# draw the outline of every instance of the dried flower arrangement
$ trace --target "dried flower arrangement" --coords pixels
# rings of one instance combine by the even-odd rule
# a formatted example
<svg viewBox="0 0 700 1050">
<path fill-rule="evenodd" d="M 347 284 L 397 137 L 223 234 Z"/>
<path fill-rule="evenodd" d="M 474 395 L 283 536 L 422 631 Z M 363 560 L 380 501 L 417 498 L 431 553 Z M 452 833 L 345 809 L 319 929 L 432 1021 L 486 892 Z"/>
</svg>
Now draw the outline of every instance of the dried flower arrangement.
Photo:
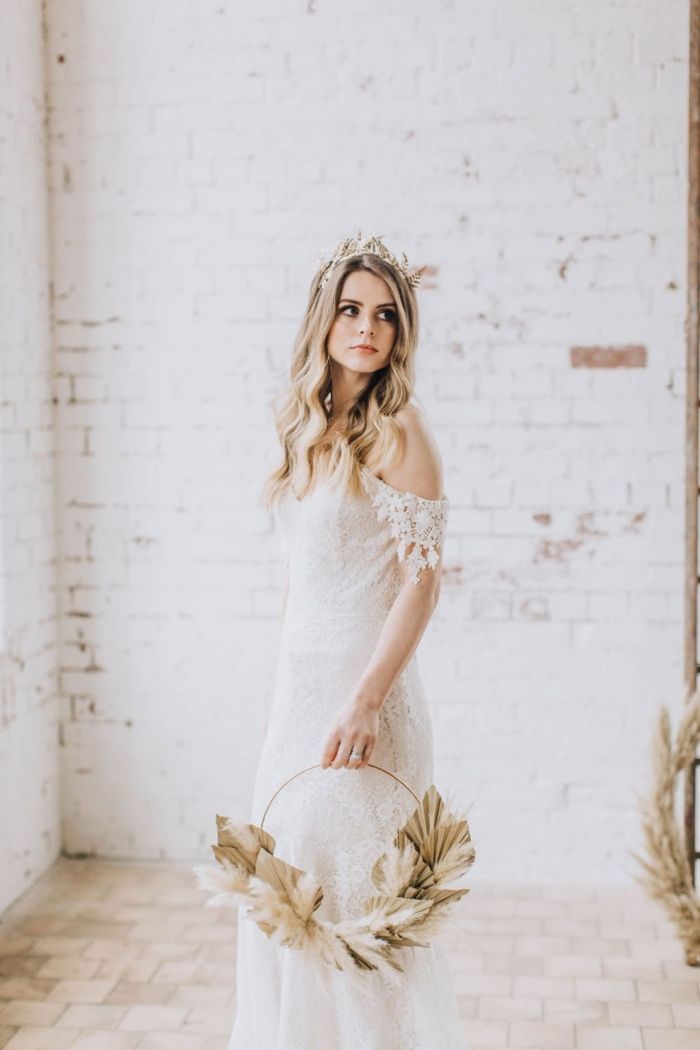
<svg viewBox="0 0 700 1050">
<path fill-rule="evenodd" d="M 669 711 L 664 705 L 660 711 L 657 729 L 652 746 L 652 789 L 642 806 L 644 835 L 648 858 L 632 853 L 644 869 L 644 874 L 634 878 L 645 887 L 650 896 L 663 904 L 684 945 L 687 965 L 700 966 L 700 901 L 694 888 L 692 872 L 686 848 L 683 826 L 676 816 L 676 796 L 679 780 L 694 762 L 700 738 L 700 693 L 696 690 L 684 706 L 674 747 Z"/>
<path fill-rule="evenodd" d="M 396 957 L 398 948 L 428 946 L 426 941 L 415 938 L 430 936 L 440 927 L 448 906 L 469 892 L 468 888 L 446 888 L 444 883 L 466 872 L 476 859 L 467 820 L 450 814 L 434 784 L 429 787 L 408 821 L 395 834 L 392 845 L 374 862 L 370 876 L 379 893 L 365 900 L 361 915 L 332 923 L 316 915 L 324 893 L 313 876 L 273 855 L 276 841 L 261 827 L 237 822 L 223 816 L 216 816 L 218 843 L 212 847 L 218 865 L 194 866 L 201 887 L 216 893 L 206 904 L 247 905 L 246 914 L 270 937 L 281 945 L 308 951 L 340 970 L 392 972 L 403 970 Z"/>
</svg>

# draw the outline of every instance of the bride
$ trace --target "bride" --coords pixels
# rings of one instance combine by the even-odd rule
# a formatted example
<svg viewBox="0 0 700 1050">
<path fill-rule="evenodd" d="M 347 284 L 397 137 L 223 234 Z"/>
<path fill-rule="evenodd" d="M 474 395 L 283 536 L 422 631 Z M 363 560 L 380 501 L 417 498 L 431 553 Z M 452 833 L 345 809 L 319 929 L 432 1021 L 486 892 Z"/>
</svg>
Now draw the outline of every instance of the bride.
<svg viewBox="0 0 700 1050">
<path fill-rule="evenodd" d="M 284 615 L 272 702 L 255 781 L 251 821 L 256 822 L 279 786 L 290 779 L 270 808 L 266 828 L 275 840 L 275 855 L 313 875 L 324 890 L 319 915 L 331 922 L 357 917 L 373 892 L 371 868 L 416 807 L 405 783 L 421 797 L 433 780 L 432 721 L 414 653 L 437 605 L 448 508 L 439 450 L 423 415 L 412 399 L 419 320 L 415 290 L 420 277 L 394 256 L 378 237 L 358 237 L 344 240 L 315 274 L 292 356 L 289 387 L 276 419 L 282 462 L 266 481 L 266 505 L 272 509 L 285 562 Z M 358 978 L 274 941 L 240 909 L 238 919 L 236 1015 L 228 1050 L 465 1050 L 452 973 L 440 944 L 402 948 L 400 979 L 390 981 L 379 971 L 361 971 Z M 395 772 L 404 785 L 375 767 Z"/>
</svg>

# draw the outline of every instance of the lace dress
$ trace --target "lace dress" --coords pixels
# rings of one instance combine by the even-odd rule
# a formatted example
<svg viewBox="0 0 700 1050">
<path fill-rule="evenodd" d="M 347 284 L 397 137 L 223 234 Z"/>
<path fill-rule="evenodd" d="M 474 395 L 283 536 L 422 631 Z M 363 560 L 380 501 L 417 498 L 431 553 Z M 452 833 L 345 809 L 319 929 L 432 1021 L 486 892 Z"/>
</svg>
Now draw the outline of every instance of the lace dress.
<svg viewBox="0 0 700 1050">
<path fill-rule="evenodd" d="M 432 500 L 394 489 L 363 467 L 361 496 L 338 492 L 322 480 L 301 502 L 288 493 L 276 507 L 275 519 L 288 561 L 289 585 L 273 698 L 255 782 L 250 821 L 257 824 L 277 787 L 293 774 L 320 761 L 335 710 L 348 699 L 367 664 L 387 614 L 402 583 L 398 558 L 408 565 L 413 583 L 418 581 L 421 571 L 437 562 L 446 527 L 448 499 Z M 238 916 L 236 1015 L 228 1050 L 465 1050 L 452 973 L 440 943 L 400 949 L 398 959 L 403 969 L 396 982 L 375 971 L 362 971 L 360 980 L 322 961 L 319 965 L 304 952 L 276 944 L 240 908 Z M 325 893 L 317 915 L 332 921 L 361 914 L 363 901 L 377 892 L 371 880 L 371 868 L 417 805 L 407 789 L 377 769 L 312 769 L 288 783 L 271 805 L 263 826 L 275 838 L 275 855 L 316 876 Z M 433 780 L 433 742 L 431 720 L 414 654 L 381 707 L 378 737 L 370 761 L 396 773 L 421 797 Z"/>
</svg>

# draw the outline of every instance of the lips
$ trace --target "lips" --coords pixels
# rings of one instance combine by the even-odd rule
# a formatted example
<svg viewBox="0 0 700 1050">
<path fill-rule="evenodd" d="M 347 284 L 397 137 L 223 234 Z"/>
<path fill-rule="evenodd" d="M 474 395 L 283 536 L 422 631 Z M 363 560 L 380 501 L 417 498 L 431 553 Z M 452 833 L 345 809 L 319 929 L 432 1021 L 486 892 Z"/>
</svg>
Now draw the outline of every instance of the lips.
<svg viewBox="0 0 700 1050">
<path fill-rule="evenodd" d="M 364 344 L 356 344 L 352 348 L 365 353 L 377 353 L 376 348 L 370 345 Z"/>
</svg>

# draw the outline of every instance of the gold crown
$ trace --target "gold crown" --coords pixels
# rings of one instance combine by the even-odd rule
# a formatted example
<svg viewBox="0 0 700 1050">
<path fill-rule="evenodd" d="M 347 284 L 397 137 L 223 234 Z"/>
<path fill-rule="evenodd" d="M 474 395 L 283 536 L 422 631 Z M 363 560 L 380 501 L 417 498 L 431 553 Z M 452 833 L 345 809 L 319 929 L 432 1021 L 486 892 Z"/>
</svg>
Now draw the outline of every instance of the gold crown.
<svg viewBox="0 0 700 1050">
<path fill-rule="evenodd" d="M 388 263 L 399 272 L 411 287 L 416 287 L 420 282 L 425 266 L 414 272 L 409 272 L 409 264 L 406 256 L 403 252 L 401 262 L 387 248 L 383 243 L 380 236 L 374 236 L 362 237 L 360 230 L 356 236 L 347 238 L 336 247 L 330 260 L 326 261 L 322 254 L 319 261 L 322 268 L 319 288 L 323 288 L 330 276 L 333 269 L 341 260 L 368 252 L 373 253 Z"/>
</svg>

